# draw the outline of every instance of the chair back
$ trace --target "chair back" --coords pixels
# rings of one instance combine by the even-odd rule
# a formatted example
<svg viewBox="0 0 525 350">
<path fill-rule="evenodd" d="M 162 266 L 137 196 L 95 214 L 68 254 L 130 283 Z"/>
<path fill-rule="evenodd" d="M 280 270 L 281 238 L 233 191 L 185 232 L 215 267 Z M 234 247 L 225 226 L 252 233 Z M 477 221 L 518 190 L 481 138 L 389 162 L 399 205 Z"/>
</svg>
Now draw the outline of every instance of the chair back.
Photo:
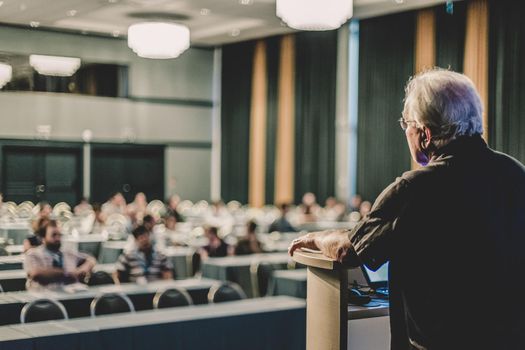
<svg viewBox="0 0 525 350">
<path fill-rule="evenodd" d="M 217 284 L 211 287 L 208 296 L 208 303 L 218 303 L 246 299 L 247 297 L 243 290 L 238 284 L 230 282 L 222 282 L 224 283 Z"/>
<path fill-rule="evenodd" d="M 38 322 L 42 321 L 57 320 L 68 319 L 68 315 L 66 310 L 62 303 L 51 299 L 38 299 L 24 305 L 21 312 L 20 317 L 20 322 L 23 323 Z"/>
<path fill-rule="evenodd" d="M 287 263 L 273 263 L 262 261 L 254 261 L 250 267 L 250 272 L 252 291 L 254 297 L 262 297 L 267 295 L 273 271 L 281 269 L 287 269 Z"/>
<path fill-rule="evenodd" d="M 154 297 L 153 302 L 153 308 L 156 309 L 176 307 L 194 305 L 191 297 L 186 290 L 179 288 L 170 288 L 163 290 L 159 290 Z"/>
<path fill-rule="evenodd" d="M 4 247 L 0 247 L 0 256 L 5 256 L 9 255 L 9 253 Z"/>
<path fill-rule="evenodd" d="M 114 281 L 112 277 L 108 272 L 99 270 L 99 271 L 92 272 L 88 279 L 87 284 L 90 286 L 106 285 L 110 284 L 114 284 Z"/>
<path fill-rule="evenodd" d="M 135 311 L 133 304 L 127 295 L 120 293 L 105 293 L 98 296 L 91 302 L 90 307 L 90 312 L 92 317 L 111 314 L 131 312 Z"/>
</svg>

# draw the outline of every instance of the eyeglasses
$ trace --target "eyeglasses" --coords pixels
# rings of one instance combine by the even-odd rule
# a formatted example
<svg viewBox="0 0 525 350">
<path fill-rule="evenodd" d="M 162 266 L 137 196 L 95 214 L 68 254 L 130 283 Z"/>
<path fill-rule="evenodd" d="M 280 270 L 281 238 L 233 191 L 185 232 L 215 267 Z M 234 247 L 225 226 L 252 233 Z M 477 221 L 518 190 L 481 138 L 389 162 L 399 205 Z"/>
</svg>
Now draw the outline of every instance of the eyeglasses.
<svg viewBox="0 0 525 350">
<path fill-rule="evenodd" d="M 411 123 L 416 123 L 416 121 L 414 120 L 407 120 L 403 117 L 398 120 L 403 131 L 406 131 Z"/>
</svg>

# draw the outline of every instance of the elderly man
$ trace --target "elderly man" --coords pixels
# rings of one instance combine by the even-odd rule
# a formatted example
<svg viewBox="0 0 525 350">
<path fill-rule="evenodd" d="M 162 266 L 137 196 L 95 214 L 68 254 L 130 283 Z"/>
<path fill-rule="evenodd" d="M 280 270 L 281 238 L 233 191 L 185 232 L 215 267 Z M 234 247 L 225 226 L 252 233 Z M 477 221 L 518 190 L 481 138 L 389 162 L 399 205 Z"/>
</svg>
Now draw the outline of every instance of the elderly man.
<svg viewBox="0 0 525 350">
<path fill-rule="evenodd" d="M 26 286 L 28 290 L 51 288 L 58 288 L 66 284 L 74 283 L 82 280 L 93 268 L 96 263 L 95 259 L 87 254 L 74 251 L 61 249 L 61 232 L 55 220 L 49 220 L 41 229 L 42 245 L 36 248 L 31 249 L 26 253 L 24 263 L 24 268 L 27 272 L 28 278 Z"/>
<path fill-rule="evenodd" d="M 391 340 L 391 349 L 525 349 L 525 306 L 520 299 L 525 291 L 522 275 L 525 268 L 525 167 L 514 159 L 490 149 L 482 139 L 482 110 L 480 98 L 473 84 L 465 75 L 438 69 L 417 75 L 408 83 L 401 126 L 404 130 L 412 158 L 425 167 L 405 173 L 383 191 L 364 220 L 350 232 L 337 231 L 312 233 L 293 241 L 290 251 L 303 247 L 320 249 L 327 256 L 354 264 L 365 264 L 374 271 L 389 260 Z"/>
</svg>

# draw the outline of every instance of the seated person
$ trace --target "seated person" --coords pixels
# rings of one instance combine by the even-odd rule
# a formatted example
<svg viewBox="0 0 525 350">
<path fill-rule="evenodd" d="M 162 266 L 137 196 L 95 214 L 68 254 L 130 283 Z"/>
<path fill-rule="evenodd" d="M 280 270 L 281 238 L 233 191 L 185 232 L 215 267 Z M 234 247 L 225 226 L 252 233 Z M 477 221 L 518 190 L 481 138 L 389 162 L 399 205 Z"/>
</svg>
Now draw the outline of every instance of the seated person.
<svg viewBox="0 0 525 350">
<path fill-rule="evenodd" d="M 74 283 L 83 280 L 84 277 L 91 272 L 96 263 L 95 259 L 87 254 L 74 251 L 61 249 L 61 232 L 56 220 L 50 220 L 43 229 L 42 245 L 27 252 L 24 261 L 24 268 L 28 276 L 26 287 L 29 291 L 41 288 L 58 288 L 66 284 Z"/>
<path fill-rule="evenodd" d="M 163 240 L 175 246 L 186 246 L 187 244 L 188 238 L 187 234 L 177 231 L 177 217 L 174 213 L 168 212 L 164 218 L 164 224 L 161 224 L 154 227 L 153 233 L 156 241 L 164 239 Z"/>
<path fill-rule="evenodd" d="M 167 208 L 167 214 L 170 215 L 174 215 L 176 218 L 177 222 L 183 222 L 185 221 L 184 217 L 180 214 L 177 208 L 178 205 L 180 201 L 180 197 L 177 195 L 173 195 L 168 199 Z"/>
<path fill-rule="evenodd" d="M 86 198 L 88 197 L 82 197 L 79 203 L 79 204 L 74 207 L 74 214 L 78 216 L 78 215 L 82 215 L 87 212 L 89 212 L 94 209 L 93 208 L 90 204 L 88 199 Z"/>
<path fill-rule="evenodd" d="M 284 203 L 280 205 L 281 214 L 279 218 L 272 223 L 269 228 L 269 232 L 275 232 L 273 231 L 282 232 L 296 232 L 297 230 L 292 226 L 288 220 L 287 221 L 286 215 L 288 211 L 288 204 Z"/>
<path fill-rule="evenodd" d="M 210 226 L 205 229 L 205 234 L 209 241 L 208 245 L 205 246 L 200 249 L 199 252 L 202 258 L 204 259 L 208 257 L 224 257 L 230 255 L 229 247 L 222 239 L 218 237 L 218 231 L 217 227 Z"/>
<path fill-rule="evenodd" d="M 116 265 L 116 270 L 114 274 L 115 283 L 132 282 L 145 283 L 149 281 L 164 279 L 173 279 L 173 275 L 172 271 L 173 267 L 171 261 L 163 254 L 155 249 L 151 242 L 150 231 L 143 226 L 139 226 L 133 230 L 134 243 L 133 248 L 125 250 L 118 259 Z"/>
<path fill-rule="evenodd" d="M 91 230 L 91 234 L 102 234 L 107 235 L 106 220 L 106 216 L 103 214 L 101 206 L 99 203 L 94 203 L 93 206 L 94 217 L 93 218 L 93 224 Z"/>
<path fill-rule="evenodd" d="M 254 221 L 249 221 L 247 227 L 247 232 L 246 236 L 240 239 L 235 249 L 235 255 L 245 255 L 257 253 L 261 253 L 262 251 L 261 245 L 256 236 L 257 225 Z"/>
<path fill-rule="evenodd" d="M 23 242 L 23 252 L 26 253 L 29 249 L 40 246 L 42 243 L 42 237 L 44 236 L 47 225 L 50 221 L 48 217 L 43 217 L 34 222 L 33 227 L 33 234 L 29 235 Z"/>
</svg>

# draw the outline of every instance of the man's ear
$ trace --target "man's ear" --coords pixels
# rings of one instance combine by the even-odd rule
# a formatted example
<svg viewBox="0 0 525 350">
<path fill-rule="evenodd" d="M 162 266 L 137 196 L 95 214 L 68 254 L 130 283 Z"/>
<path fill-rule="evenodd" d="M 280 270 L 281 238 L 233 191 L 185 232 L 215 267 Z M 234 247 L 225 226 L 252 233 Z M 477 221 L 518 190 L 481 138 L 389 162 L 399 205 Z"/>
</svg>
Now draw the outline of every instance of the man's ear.
<svg viewBox="0 0 525 350">
<path fill-rule="evenodd" d="M 425 150 L 429 148 L 431 144 L 432 134 L 431 130 L 427 127 L 424 126 L 421 130 L 421 144 Z"/>
</svg>

